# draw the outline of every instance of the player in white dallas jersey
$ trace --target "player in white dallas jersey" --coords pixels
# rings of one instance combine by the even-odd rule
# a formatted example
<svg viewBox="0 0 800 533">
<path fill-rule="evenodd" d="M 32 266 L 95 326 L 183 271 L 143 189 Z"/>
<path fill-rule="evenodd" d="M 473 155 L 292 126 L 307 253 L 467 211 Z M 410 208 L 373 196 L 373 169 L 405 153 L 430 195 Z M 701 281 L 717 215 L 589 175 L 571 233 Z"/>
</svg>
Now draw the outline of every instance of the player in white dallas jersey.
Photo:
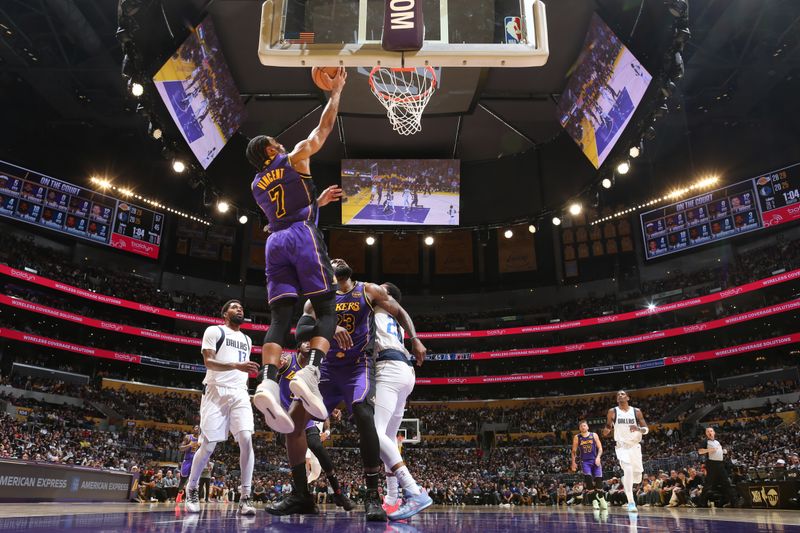
<svg viewBox="0 0 800 533">
<path fill-rule="evenodd" d="M 204 392 L 201 400 L 200 415 L 201 438 L 199 447 L 194 456 L 187 486 L 186 510 L 190 512 L 199 512 L 198 482 L 202 472 L 209 460 L 217 443 L 227 440 L 229 432 L 234 436 L 240 448 L 241 494 L 239 505 L 240 514 L 254 515 L 255 511 L 250 495 L 254 465 L 254 453 L 252 443 L 254 428 L 253 412 L 247 387 L 248 375 L 257 373 L 260 365 L 250 360 L 252 340 L 239 329 L 244 320 L 243 305 L 237 300 L 229 300 L 222 308 L 223 326 L 211 326 L 205 329 L 201 349 L 207 371 L 204 381 Z"/>
<path fill-rule="evenodd" d="M 623 471 L 622 482 L 627 499 L 629 512 L 637 512 L 633 489 L 634 484 L 642 482 L 643 467 L 640 441 L 649 431 L 641 410 L 629 405 L 629 397 L 625 391 L 621 390 L 617 394 L 618 406 L 610 409 L 607 414 L 607 422 L 602 434 L 607 437 L 613 429 L 616 444 L 615 451 Z"/>
<path fill-rule="evenodd" d="M 380 442 L 381 458 L 385 467 L 388 489 L 388 493 L 384 500 L 384 507 L 390 519 L 397 520 L 406 519 L 430 506 L 433 500 L 425 493 L 421 491 L 402 459 L 396 440 L 396 436 L 402 420 L 407 399 L 413 390 L 415 382 L 415 374 L 413 366 L 413 358 L 406 349 L 403 341 L 405 332 L 393 315 L 377 305 L 374 309 L 374 338 L 376 359 L 375 372 L 376 391 L 374 420 Z M 417 365 L 421 366 L 424 361 L 426 350 L 416 335 L 416 331 L 411 331 L 411 341 L 416 344 L 414 351 Z M 382 286 L 392 298 L 398 302 L 398 312 L 407 313 L 399 304 L 402 295 L 398 287 L 390 283 L 384 283 Z M 406 501 L 398 507 L 398 485 L 403 488 L 407 495 Z M 413 328 L 412 320 L 407 316 L 407 323 Z"/>
</svg>

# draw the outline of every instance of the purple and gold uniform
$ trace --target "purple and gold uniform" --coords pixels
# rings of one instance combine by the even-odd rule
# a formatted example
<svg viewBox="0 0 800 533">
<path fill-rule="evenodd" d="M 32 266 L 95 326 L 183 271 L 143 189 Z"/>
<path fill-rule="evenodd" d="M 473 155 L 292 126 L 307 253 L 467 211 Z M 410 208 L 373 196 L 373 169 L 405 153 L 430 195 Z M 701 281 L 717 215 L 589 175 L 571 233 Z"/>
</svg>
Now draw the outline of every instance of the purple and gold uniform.
<svg viewBox="0 0 800 533">
<path fill-rule="evenodd" d="M 256 174 L 251 186 L 254 199 L 267 217 L 270 234 L 265 246 L 268 299 L 270 303 L 283 298 L 309 297 L 333 291 L 333 275 L 324 240 L 316 225 L 318 211 L 315 188 L 311 176 L 300 173 L 291 166 L 288 154 L 282 153 L 267 161 L 266 169 Z"/>
<path fill-rule="evenodd" d="M 187 478 L 190 474 L 193 459 L 195 454 L 195 449 L 190 448 L 184 452 L 184 458 L 181 467 L 180 474 L 182 478 Z M 194 443 L 198 442 L 198 438 L 191 434 L 190 438 L 190 442 Z"/>
<path fill-rule="evenodd" d="M 288 365 L 280 369 L 278 373 L 279 379 L 279 387 L 280 399 L 282 406 L 288 411 L 292 402 L 297 401 L 290 389 L 289 384 L 294 378 L 295 373 L 303 367 L 298 360 L 296 353 L 293 353 Z M 307 423 L 306 430 L 315 426 L 315 422 L 311 420 Z"/>
<path fill-rule="evenodd" d="M 321 365 L 321 377 L 319 387 L 325 405 L 329 412 L 343 400 L 350 413 L 354 404 L 369 400 L 374 394 L 374 363 L 372 351 L 374 320 L 372 308 L 366 297 L 363 282 L 356 282 L 352 290 L 346 293 L 336 292 L 337 325 L 346 329 L 352 338 L 353 347 L 344 351 L 333 338 L 331 342 L 331 347 Z"/>
<path fill-rule="evenodd" d="M 583 474 L 602 478 L 602 467 L 595 464 L 598 451 L 595 441 L 594 433 L 590 432 L 585 436 L 578 434 L 578 448 L 580 452 L 581 470 Z"/>
</svg>

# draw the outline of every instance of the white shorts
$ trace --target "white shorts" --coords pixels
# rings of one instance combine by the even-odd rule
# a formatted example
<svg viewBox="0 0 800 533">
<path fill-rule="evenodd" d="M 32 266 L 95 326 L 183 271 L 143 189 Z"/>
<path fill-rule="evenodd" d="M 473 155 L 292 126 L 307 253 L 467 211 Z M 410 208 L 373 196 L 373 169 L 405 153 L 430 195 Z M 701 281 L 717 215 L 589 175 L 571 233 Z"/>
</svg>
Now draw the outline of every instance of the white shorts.
<svg viewBox="0 0 800 533">
<path fill-rule="evenodd" d="M 405 408 L 406 400 L 413 390 L 415 383 L 415 373 L 413 367 L 406 363 L 399 361 L 390 360 L 375 362 L 375 382 L 376 386 L 375 407 L 381 407 L 401 419 Z"/>
<path fill-rule="evenodd" d="M 627 467 L 631 468 L 631 471 L 635 473 L 643 473 L 643 467 L 641 445 L 637 443 L 637 444 L 628 445 L 615 448 L 616 455 L 623 469 Z"/>
<path fill-rule="evenodd" d="M 247 431 L 254 432 L 254 425 L 253 410 L 249 394 L 245 389 L 225 387 L 211 384 L 206 386 L 206 390 L 201 399 L 200 414 L 200 426 L 203 438 L 208 442 L 219 442 L 227 440 L 229 433 L 235 435 L 241 431 Z"/>
</svg>

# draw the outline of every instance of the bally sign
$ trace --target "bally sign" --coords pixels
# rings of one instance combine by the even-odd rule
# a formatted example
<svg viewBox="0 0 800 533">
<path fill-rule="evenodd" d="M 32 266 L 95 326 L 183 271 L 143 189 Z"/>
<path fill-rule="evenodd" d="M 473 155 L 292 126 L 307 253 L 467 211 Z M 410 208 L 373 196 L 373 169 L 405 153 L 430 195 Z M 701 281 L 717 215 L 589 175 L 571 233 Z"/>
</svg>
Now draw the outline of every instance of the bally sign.
<svg viewBox="0 0 800 533">
<path fill-rule="evenodd" d="M 388 51 L 417 51 L 423 46 L 424 30 L 422 4 L 422 0 L 388 0 L 384 14 L 384 23 L 382 39 L 382 47 Z"/>
</svg>

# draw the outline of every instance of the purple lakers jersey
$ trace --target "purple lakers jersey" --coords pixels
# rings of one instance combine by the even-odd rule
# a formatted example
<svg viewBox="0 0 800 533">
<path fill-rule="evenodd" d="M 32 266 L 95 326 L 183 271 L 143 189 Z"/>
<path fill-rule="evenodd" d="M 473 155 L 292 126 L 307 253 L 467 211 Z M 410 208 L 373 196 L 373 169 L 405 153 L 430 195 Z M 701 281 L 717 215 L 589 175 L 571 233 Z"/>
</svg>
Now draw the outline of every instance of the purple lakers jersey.
<svg viewBox="0 0 800 533">
<path fill-rule="evenodd" d="M 352 290 L 346 293 L 336 292 L 337 325 L 346 329 L 352 338 L 353 347 L 347 350 L 342 350 L 335 339 L 331 339 L 331 347 L 326 357 L 326 362 L 332 364 L 340 362 L 353 362 L 371 354 L 373 338 L 374 320 L 373 311 L 366 298 L 363 282 L 356 282 Z"/>
<path fill-rule="evenodd" d="M 256 174 L 251 186 L 252 193 L 256 202 L 265 214 L 267 218 L 270 232 L 275 232 L 287 228 L 296 222 L 309 221 L 316 223 L 317 209 L 315 188 L 311 176 L 297 172 L 290 164 L 288 154 L 282 153 L 271 160 L 265 170 Z"/>
<path fill-rule="evenodd" d="M 585 437 L 579 434 L 578 437 L 578 445 L 581 456 L 581 462 L 594 462 L 597 456 L 597 449 L 593 433 L 589 432 Z"/>
<path fill-rule="evenodd" d="M 183 461 L 191 463 L 193 459 L 196 452 L 191 448 L 190 448 L 184 452 L 184 456 Z M 194 443 L 198 442 L 198 438 L 193 435 L 191 435 L 190 440 L 190 442 Z"/>
<path fill-rule="evenodd" d="M 279 383 L 280 401 L 284 408 L 288 410 L 294 398 L 289 386 L 290 383 L 294 378 L 295 373 L 304 367 L 302 367 L 297 359 L 297 354 L 293 353 L 288 365 L 279 372 Z"/>
</svg>

